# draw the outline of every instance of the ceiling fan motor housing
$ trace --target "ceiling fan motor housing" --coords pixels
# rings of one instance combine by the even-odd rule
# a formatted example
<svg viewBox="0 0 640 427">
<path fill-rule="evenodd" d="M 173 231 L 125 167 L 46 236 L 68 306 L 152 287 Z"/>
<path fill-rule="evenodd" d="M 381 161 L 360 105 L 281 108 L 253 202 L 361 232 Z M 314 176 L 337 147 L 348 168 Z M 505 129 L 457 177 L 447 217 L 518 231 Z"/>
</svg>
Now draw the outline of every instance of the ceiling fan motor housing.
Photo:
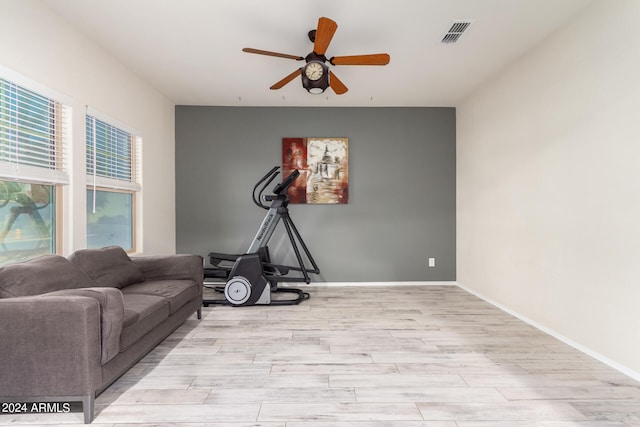
<svg viewBox="0 0 640 427">
<path fill-rule="evenodd" d="M 325 55 L 317 54 L 318 53 L 312 51 L 304 58 L 307 63 L 311 61 L 317 61 L 325 63 L 327 61 L 327 57 Z"/>
</svg>

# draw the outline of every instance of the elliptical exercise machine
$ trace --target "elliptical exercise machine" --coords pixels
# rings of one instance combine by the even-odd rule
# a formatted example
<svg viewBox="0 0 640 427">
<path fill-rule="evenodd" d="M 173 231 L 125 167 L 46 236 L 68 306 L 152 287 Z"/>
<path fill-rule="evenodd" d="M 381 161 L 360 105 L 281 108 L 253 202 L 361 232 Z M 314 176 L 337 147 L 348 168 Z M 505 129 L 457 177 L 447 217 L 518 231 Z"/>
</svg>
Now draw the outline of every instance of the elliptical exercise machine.
<svg viewBox="0 0 640 427">
<path fill-rule="evenodd" d="M 296 227 L 289 215 L 287 191 L 300 174 L 296 169 L 272 190 L 273 194 L 263 195 L 266 189 L 281 171 L 277 165 L 257 182 L 253 189 L 252 198 L 256 205 L 268 211 L 246 253 L 242 254 L 231 254 L 212 252 L 208 254 L 211 267 L 205 267 L 205 279 L 226 279 L 225 285 L 214 287 L 217 291 L 224 292 L 225 300 L 204 299 L 202 304 L 206 307 L 212 304 L 221 304 L 237 306 L 262 305 L 296 305 L 310 297 L 308 293 L 296 288 L 278 288 L 278 282 L 302 282 L 309 284 L 311 280 L 308 274 L 320 274 L 319 269 Z M 279 222 L 283 223 L 292 248 L 296 256 L 297 266 L 284 265 L 272 263 L 268 246 L 269 241 Z M 271 292 L 292 293 L 297 296 L 292 299 L 271 299 Z M 300 247 L 311 266 L 307 266 L 301 252 Z M 297 274 L 289 276 L 293 271 Z M 269 206 L 264 202 L 270 202 Z"/>
</svg>

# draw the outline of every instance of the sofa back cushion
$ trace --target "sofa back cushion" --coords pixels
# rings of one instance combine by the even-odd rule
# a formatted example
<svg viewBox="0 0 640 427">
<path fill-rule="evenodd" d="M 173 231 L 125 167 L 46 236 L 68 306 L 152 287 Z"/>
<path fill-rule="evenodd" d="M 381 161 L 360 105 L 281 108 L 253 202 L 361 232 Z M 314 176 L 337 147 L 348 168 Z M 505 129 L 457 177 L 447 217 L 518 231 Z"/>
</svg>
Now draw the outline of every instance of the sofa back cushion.
<svg viewBox="0 0 640 427">
<path fill-rule="evenodd" d="M 95 249 L 83 249 L 75 252 L 69 256 L 69 260 L 90 277 L 100 286 L 122 288 L 131 284 L 144 281 L 144 277 L 141 269 L 131 260 L 126 252 L 121 247 L 115 246 L 110 246 L 105 248 Z"/>
<path fill-rule="evenodd" d="M 0 268 L 0 298 L 5 298 L 35 295 L 66 289 L 73 289 L 96 286 L 95 282 L 67 259 L 58 255 L 44 255 L 24 262 L 6 265 Z"/>
</svg>

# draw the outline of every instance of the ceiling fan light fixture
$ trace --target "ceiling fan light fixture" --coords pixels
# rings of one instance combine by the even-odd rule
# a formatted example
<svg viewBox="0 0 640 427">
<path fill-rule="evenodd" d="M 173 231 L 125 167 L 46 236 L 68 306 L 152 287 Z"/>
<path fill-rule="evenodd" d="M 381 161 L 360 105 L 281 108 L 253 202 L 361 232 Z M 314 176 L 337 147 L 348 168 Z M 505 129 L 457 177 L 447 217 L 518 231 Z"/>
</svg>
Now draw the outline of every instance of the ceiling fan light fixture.
<svg viewBox="0 0 640 427">
<path fill-rule="evenodd" d="M 328 76 L 325 76 L 319 80 L 311 80 L 306 77 L 303 74 L 302 79 L 302 87 L 312 94 L 321 94 L 329 87 L 329 83 Z"/>
</svg>

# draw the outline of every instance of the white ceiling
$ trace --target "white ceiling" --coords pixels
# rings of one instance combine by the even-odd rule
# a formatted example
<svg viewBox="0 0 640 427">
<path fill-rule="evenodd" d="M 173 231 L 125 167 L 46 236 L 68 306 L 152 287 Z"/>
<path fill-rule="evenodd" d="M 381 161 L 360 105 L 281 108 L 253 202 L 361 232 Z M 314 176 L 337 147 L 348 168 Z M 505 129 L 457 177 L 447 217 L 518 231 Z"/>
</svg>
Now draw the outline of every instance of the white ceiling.
<svg viewBox="0 0 640 427">
<path fill-rule="evenodd" d="M 92 39 L 178 105 L 261 106 L 453 106 L 498 71 L 558 29 L 589 4 L 590 0 L 211 0 L 41 0 L 72 25 Z M 316 27 L 319 16 L 329 17 L 338 23 L 338 28 L 327 52 L 327 57 L 386 52 L 392 57 L 388 66 L 338 66 L 331 69 L 350 90 L 339 97 L 329 89 L 322 95 L 312 95 L 302 88 L 299 77 L 280 90 L 269 90 L 270 86 L 304 64 L 293 60 L 245 53 L 240 49 L 249 47 L 306 57 L 313 47 L 306 33 Z M 456 44 L 444 44 L 440 41 L 455 19 L 475 21 Z"/>
</svg>

